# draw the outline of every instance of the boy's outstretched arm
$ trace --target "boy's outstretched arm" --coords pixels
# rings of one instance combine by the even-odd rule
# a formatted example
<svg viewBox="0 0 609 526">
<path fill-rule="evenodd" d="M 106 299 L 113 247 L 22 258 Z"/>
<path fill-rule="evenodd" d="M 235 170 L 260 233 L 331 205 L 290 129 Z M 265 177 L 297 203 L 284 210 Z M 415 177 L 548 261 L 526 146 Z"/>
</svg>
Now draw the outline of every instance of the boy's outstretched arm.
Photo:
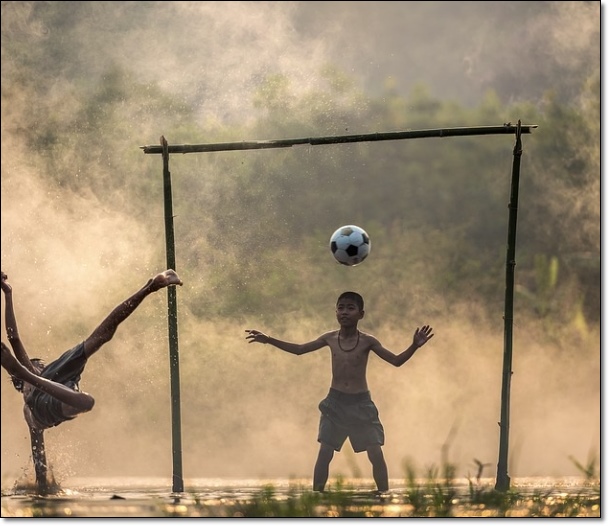
<svg viewBox="0 0 609 526">
<path fill-rule="evenodd" d="M 323 335 L 315 340 L 301 344 L 292 343 L 273 338 L 262 332 L 257 330 L 244 330 L 249 335 L 245 336 L 249 343 L 258 342 L 256 343 L 270 344 L 286 352 L 297 355 L 300 355 L 315 351 L 327 345 L 326 340 Z"/>
<path fill-rule="evenodd" d="M 397 367 L 401 366 L 409 360 L 419 348 L 426 344 L 434 335 L 430 326 L 425 325 L 420 328 L 417 327 L 413 336 L 413 343 L 405 350 L 401 353 L 397 355 L 385 348 L 376 340 L 371 347 L 371 350 L 377 354 L 380 358 Z"/>
<path fill-rule="evenodd" d="M 7 337 L 18 361 L 30 371 L 36 372 L 33 366 L 22 342 L 20 338 L 13 305 L 12 287 L 8 282 L 8 277 L 4 272 L 0 272 L 0 287 L 4 293 L 5 297 L 5 321 Z"/>
</svg>

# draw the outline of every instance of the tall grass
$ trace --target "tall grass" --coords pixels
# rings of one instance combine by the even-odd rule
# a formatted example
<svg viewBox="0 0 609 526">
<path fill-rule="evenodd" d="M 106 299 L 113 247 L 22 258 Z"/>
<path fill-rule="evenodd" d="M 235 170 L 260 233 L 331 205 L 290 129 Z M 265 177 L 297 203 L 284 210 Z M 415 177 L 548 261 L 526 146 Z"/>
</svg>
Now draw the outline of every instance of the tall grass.
<svg viewBox="0 0 609 526">
<path fill-rule="evenodd" d="M 267 485 L 249 499 L 238 501 L 220 508 L 198 502 L 197 513 L 203 516 L 248 517 L 600 517 L 600 480 L 596 476 L 596 457 L 592 456 L 585 465 L 573 461 L 584 475 L 583 484 L 573 493 L 557 487 L 548 489 L 513 488 L 503 492 L 495 490 L 492 486 L 481 484 L 479 479 L 469 479 L 465 487 L 455 479 L 456 466 L 446 461 L 440 468 L 434 466 L 428 467 L 424 478 L 420 478 L 411 464 L 405 462 L 403 467 L 405 472 L 405 489 L 400 492 L 381 494 L 369 488 L 349 483 L 341 476 L 334 478 L 325 493 L 314 492 L 294 485 L 286 492 L 280 492 L 271 485 Z"/>
<path fill-rule="evenodd" d="M 336 517 L 590 517 L 601 517 L 600 479 L 598 473 L 596 456 L 591 456 L 585 464 L 572 459 L 583 475 L 579 485 L 565 488 L 557 482 L 556 488 L 517 486 L 503 492 L 495 490 L 489 479 L 467 478 L 467 483 L 455 478 L 456 466 L 446 461 L 441 467 L 433 466 L 427 468 L 424 477 L 419 477 L 411 464 L 404 462 L 404 486 L 386 493 L 376 492 L 373 483 L 359 479 L 346 479 L 341 476 L 331 479 L 327 489 L 324 493 L 310 491 L 308 483 L 293 483 L 287 488 L 266 484 L 249 492 L 200 492 L 195 488 L 173 495 L 169 499 L 157 496 L 148 498 L 121 497 L 114 495 L 106 502 L 101 502 L 98 497 L 93 501 L 84 495 L 62 495 L 55 499 L 42 496 L 31 497 L 26 505 L 3 500 L 2 516 L 41 517 L 236 517 L 264 518 L 269 517 L 309 517 L 313 518 Z"/>
</svg>

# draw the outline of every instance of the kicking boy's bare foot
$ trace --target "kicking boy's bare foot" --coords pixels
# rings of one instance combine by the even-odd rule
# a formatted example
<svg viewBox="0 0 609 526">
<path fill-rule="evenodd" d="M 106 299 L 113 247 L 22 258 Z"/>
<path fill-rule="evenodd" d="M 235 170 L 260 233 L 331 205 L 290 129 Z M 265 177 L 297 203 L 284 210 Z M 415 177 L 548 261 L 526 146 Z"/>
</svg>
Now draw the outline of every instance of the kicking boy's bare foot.
<svg viewBox="0 0 609 526">
<path fill-rule="evenodd" d="M 169 269 L 155 276 L 152 280 L 150 287 L 152 291 L 156 291 L 162 288 L 172 285 L 178 285 L 182 286 L 183 283 L 174 270 Z"/>
</svg>

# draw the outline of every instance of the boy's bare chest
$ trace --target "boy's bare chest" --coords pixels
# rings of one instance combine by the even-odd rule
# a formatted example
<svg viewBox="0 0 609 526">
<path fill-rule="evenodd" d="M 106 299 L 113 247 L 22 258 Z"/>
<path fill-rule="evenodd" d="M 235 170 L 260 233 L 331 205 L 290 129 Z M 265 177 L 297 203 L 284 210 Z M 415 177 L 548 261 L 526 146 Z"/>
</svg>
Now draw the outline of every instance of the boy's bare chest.
<svg viewBox="0 0 609 526">
<path fill-rule="evenodd" d="M 365 366 L 368 357 L 369 351 L 364 345 L 359 345 L 353 348 L 349 348 L 346 350 L 336 345 L 331 346 L 332 360 L 334 367 L 350 367 Z"/>
</svg>

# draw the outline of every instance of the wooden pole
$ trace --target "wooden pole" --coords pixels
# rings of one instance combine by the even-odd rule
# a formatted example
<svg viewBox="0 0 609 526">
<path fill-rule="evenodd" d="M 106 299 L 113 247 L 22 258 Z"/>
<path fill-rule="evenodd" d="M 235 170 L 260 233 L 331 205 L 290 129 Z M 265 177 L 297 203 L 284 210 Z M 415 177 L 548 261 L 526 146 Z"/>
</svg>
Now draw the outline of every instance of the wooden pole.
<svg viewBox="0 0 609 526">
<path fill-rule="evenodd" d="M 177 287 L 167 287 L 168 301 L 168 324 L 169 340 L 171 399 L 173 479 L 172 488 L 173 493 L 181 493 L 184 489 L 182 466 L 181 426 L 180 385 L 177 310 Z M 167 268 L 176 270 L 175 248 L 172 201 L 171 175 L 169 169 L 169 155 L 167 142 L 162 135 L 161 144 L 163 159 L 163 172 L 165 216 L 166 252 Z"/>
<path fill-rule="evenodd" d="M 417 130 L 338 136 L 334 136 L 258 141 L 247 141 L 227 143 L 221 143 L 172 145 L 168 147 L 168 153 L 195 153 L 260 149 L 281 148 L 304 144 L 317 145 L 409 139 L 421 138 L 484 135 L 509 134 L 516 134 L 516 127 L 508 123 L 501 126 L 486 126 Z M 163 148 L 156 145 L 140 146 L 145 154 L 163 154 Z M 538 125 L 527 125 L 519 127 L 521 133 L 529 133 Z"/>
<path fill-rule="evenodd" d="M 509 205 L 508 237 L 506 263 L 505 311 L 504 316 L 504 348 L 501 402 L 500 441 L 495 489 L 499 491 L 507 491 L 510 486 L 510 478 L 508 474 L 508 452 L 510 408 L 510 393 L 512 370 L 512 339 L 513 317 L 514 278 L 516 261 L 515 254 L 520 164 L 522 153 L 522 146 L 519 121 L 513 153 L 513 159 L 510 200 Z"/>
</svg>

